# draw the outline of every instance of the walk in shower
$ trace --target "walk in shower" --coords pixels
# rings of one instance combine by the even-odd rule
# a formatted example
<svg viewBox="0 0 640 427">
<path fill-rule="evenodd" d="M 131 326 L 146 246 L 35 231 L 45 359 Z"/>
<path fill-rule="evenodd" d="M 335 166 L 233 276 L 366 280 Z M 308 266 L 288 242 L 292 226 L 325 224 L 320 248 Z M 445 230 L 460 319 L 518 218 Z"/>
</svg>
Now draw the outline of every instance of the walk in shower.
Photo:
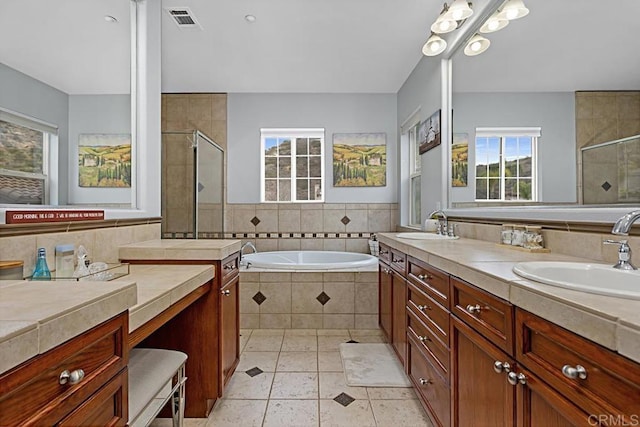
<svg viewBox="0 0 640 427">
<path fill-rule="evenodd" d="M 635 203 L 640 202 L 640 134 L 629 137 L 581 148 L 582 161 L 583 204 L 602 204 Z"/>
<path fill-rule="evenodd" d="M 162 238 L 222 238 L 224 231 L 224 150 L 210 138 L 201 132 L 196 131 L 167 131 L 162 133 Z"/>
</svg>

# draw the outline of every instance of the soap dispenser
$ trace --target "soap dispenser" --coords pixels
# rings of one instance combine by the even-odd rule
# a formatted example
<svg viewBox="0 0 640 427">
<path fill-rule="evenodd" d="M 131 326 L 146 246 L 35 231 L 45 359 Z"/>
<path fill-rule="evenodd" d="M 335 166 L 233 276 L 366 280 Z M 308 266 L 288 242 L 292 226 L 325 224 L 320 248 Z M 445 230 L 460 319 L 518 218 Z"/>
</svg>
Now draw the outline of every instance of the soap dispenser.
<svg viewBox="0 0 640 427">
<path fill-rule="evenodd" d="M 51 280 L 51 275 L 46 259 L 46 252 L 45 248 L 38 248 L 38 254 L 37 259 L 34 271 L 32 276 L 32 280 Z"/>
</svg>

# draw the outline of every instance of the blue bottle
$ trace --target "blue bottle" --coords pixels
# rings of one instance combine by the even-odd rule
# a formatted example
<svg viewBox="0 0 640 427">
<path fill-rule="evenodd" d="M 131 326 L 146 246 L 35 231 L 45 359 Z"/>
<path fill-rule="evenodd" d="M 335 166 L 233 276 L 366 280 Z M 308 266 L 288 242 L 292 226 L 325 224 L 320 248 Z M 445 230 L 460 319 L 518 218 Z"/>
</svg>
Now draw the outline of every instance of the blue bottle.
<svg viewBox="0 0 640 427">
<path fill-rule="evenodd" d="M 51 273 L 47 264 L 46 259 L 46 253 L 45 248 L 38 248 L 38 254 L 34 271 L 32 276 L 32 280 L 51 280 Z"/>
</svg>

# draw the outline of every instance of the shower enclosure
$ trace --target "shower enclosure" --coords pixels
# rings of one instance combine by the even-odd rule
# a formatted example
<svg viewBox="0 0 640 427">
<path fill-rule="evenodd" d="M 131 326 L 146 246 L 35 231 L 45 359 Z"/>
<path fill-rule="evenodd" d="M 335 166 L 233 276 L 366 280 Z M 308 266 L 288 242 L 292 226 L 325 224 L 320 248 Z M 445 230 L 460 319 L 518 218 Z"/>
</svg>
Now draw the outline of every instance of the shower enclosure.
<svg viewBox="0 0 640 427">
<path fill-rule="evenodd" d="M 581 148 L 582 162 L 582 168 L 583 204 L 602 204 L 635 203 L 640 202 L 640 134 L 629 137 Z"/>
<path fill-rule="evenodd" d="M 162 131 L 162 238 L 222 238 L 224 231 L 224 150 L 211 139 L 198 130 L 192 131 Z"/>
</svg>

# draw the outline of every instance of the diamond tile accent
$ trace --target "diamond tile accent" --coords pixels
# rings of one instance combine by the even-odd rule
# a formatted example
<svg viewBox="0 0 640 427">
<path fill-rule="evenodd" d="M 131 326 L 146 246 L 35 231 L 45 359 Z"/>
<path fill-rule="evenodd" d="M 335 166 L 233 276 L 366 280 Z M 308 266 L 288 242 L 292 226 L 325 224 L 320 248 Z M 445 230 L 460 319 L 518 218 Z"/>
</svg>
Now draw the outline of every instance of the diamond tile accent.
<svg viewBox="0 0 640 427">
<path fill-rule="evenodd" d="M 322 305 L 325 305 L 330 299 L 330 298 L 324 291 L 320 293 L 316 298 Z"/>
<path fill-rule="evenodd" d="M 601 186 L 605 191 L 609 191 L 609 189 L 613 186 L 607 181 L 605 181 Z"/>
<path fill-rule="evenodd" d="M 244 372 L 251 377 L 255 377 L 255 376 L 260 374 L 264 372 L 259 368 L 257 366 L 246 371 Z"/>
<path fill-rule="evenodd" d="M 346 342 L 347 343 L 360 343 L 357 341 L 352 339 Z"/>
<path fill-rule="evenodd" d="M 345 407 L 355 401 L 355 399 L 347 394 L 343 392 L 336 396 L 333 400 L 339 403 Z"/>
<path fill-rule="evenodd" d="M 266 296 L 259 291 L 251 298 L 259 305 L 261 305 L 267 298 Z"/>
<path fill-rule="evenodd" d="M 256 226 L 262 221 L 256 216 L 255 216 L 249 221 L 255 226 Z"/>
<path fill-rule="evenodd" d="M 345 225 L 346 225 L 351 222 L 350 218 L 349 217 L 345 215 L 341 220 L 341 222 Z"/>
</svg>

